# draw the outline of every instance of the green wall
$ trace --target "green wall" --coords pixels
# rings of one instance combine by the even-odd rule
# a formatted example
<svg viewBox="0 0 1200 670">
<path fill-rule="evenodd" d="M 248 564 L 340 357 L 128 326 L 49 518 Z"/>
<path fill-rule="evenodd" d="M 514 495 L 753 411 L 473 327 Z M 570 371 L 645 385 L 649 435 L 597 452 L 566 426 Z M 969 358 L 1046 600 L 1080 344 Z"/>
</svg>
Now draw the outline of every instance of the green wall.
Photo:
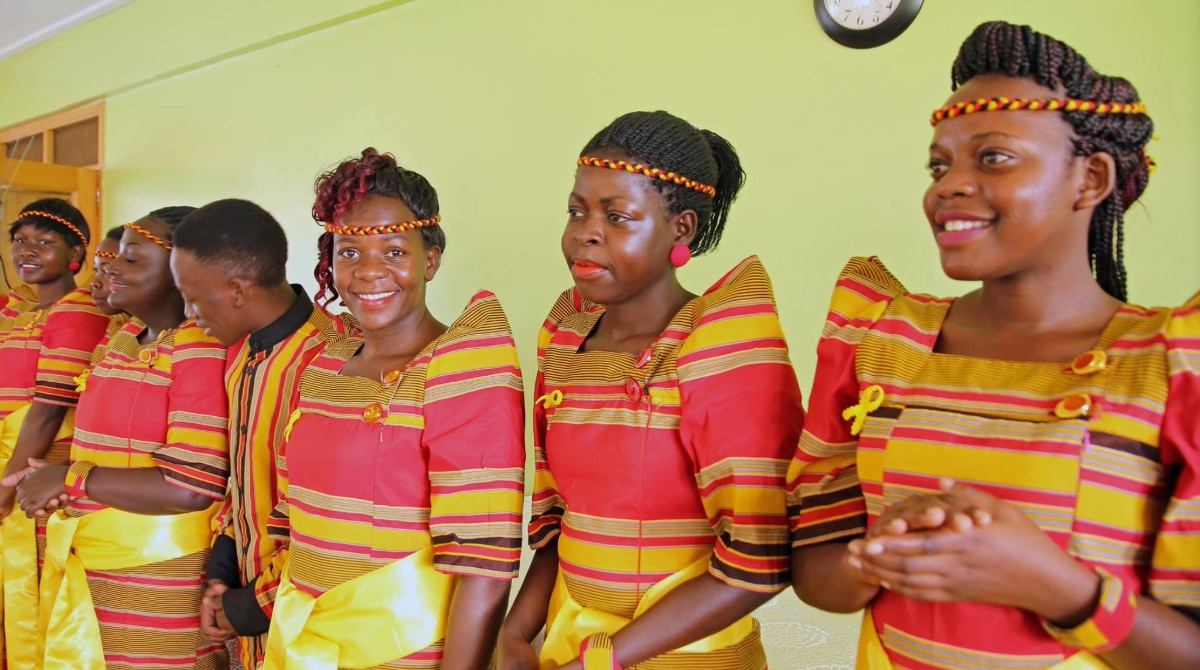
<svg viewBox="0 0 1200 670">
<path fill-rule="evenodd" d="M 802 386 L 808 388 L 815 344 L 834 277 L 850 254 L 879 254 L 913 290 L 950 294 L 969 290 L 944 278 L 921 209 L 930 112 L 949 95 L 949 67 L 959 43 L 979 21 L 997 18 L 1029 23 L 1078 47 L 1103 72 L 1126 76 L 1141 90 L 1163 139 L 1150 147 L 1160 166 L 1142 203 L 1129 216 L 1127 252 L 1134 301 L 1178 304 L 1200 286 L 1200 227 L 1195 213 L 1200 210 L 1200 2 L 1166 0 L 1149 5 L 1123 0 L 929 0 L 909 32 L 885 47 L 860 52 L 837 46 L 820 32 L 809 0 L 638 2 L 631 0 L 421 0 L 401 2 L 294 0 L 140 0 L 0 64 L 0 128 L 89 99 L 106 98 L 104 209 L 106 225 L 120 224 L 159 206 L 236 196 L 257 200 L 284 222 L 292 241 L 291 275 L 310 285 L 317 227 L 309 218 L 312 180 L 321 169 L 370 145 L 396 153 L 402 163 L 427 175 L 440 191 L 449 250 L 431 293 L 437 315 L 451 320 L 476 287 L 492 288 L 507 307 L 527 370 L 534 367 L 534 335 L 553 298 L 571 282 L 557 248 L 576 155 L 590 136 L 619 113 L 636 109 L 667 109 L 732 140 L 750 176 L 719 252 L 696 260 L 681 273 L 686 284 L 700 291 L 745 255 L 759 253 L 771 272 Z"/>
</svg>

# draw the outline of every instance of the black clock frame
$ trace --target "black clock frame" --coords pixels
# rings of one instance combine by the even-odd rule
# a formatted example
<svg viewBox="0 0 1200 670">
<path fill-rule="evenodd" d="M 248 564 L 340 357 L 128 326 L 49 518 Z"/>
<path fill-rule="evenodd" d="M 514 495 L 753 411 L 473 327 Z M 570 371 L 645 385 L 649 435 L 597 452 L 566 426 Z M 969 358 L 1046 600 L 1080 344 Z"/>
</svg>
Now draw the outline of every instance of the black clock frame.
<svg viewBox="0 0 1200 670">
<path fill-rule="evenodd" d="M 824 0 L 814 0 L 814 7 L 818 22 L 823 30 L 831 39 L 844 46 L 857 49 L 875 48 L 889 42 L 897 37 L 912 24 L 923 4 L 923 0 L 893 0 L 900 5 L 890 17 L 878 26 L 862 30 L 854 30 L 847 28 L 836 22 L 826 9 Z"/>
</svg>

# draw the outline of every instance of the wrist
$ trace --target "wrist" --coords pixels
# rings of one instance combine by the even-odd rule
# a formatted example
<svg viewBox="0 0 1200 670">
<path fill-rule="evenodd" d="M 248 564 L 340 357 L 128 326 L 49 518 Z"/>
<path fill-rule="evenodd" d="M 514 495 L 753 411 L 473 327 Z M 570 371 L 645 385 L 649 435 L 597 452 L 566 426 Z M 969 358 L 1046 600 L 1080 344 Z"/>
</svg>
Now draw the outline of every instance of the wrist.
<svg viewBox="0 0 1200 670">
<path fill-rule="evenodd" d="M 586 638 L 580 645 L 579 662 L 584 670 L 622 670 L 616 658 L 611 638 L 605 633 L 596 633 Z"/>
<path fill-rule="evenodd" d="M 1067 646 L 1098 653 L 1109 652 L 1122 644 L 1132 631 L 1136 616 L 1137 594 L 1127 589 L 1123 581 L 1100 568 L 1096 568 L 1095 573 L 1098 585 L 1091 609 L 1081 616 L 1077 615 L 1071 619 L 1055 620 L 1042 619 L 1043 628 L 1052 636 Z"/>
<path fill-rule="evenodd" d="M 67 494 L 74 498 L 83 498 L 87 497 L 86 489 L 87 479 L 91 473 L 97 466 L 95 463 L 87 461 L 77 461 L 71 465 L 67 472 L 64 483 Z"/>
</svg>

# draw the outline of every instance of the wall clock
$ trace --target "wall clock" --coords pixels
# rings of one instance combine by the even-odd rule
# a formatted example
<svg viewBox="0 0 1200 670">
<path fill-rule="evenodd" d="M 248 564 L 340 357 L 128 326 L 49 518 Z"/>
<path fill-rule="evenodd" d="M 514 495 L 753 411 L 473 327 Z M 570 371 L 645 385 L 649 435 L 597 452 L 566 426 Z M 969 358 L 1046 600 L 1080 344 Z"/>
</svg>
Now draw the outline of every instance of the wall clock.
<svg viewBox="0 0 1200 670">
<path fill-rule="evenodd" d="M 848 47 L 861 49 L 876 47 L 893 40 L 912 24 L 923 4 L 923 0 L 814 0 L 814 8 L 818 21 L 825 33 L 838 43 Z"/>
</svg>

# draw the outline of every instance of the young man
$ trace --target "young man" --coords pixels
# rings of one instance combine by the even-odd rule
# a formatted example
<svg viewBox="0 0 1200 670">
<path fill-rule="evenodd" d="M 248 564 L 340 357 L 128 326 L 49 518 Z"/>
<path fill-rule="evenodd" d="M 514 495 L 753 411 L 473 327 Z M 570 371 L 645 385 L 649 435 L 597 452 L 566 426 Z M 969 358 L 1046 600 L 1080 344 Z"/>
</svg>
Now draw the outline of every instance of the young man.
<svg viewBox="0 0 1200 670">
<path fill-rule="evenodd" d="M 229 434 L 231 473 L 221 526 L 214 543 L 202 613 L 204 632 L 218 641 L 238 637 L 239 657 L 248 670 L 261 666 L 275 595 L 287 553 L 266 536 L 266 522 L 277 501 L 276 463 L 302 371 L 330 340 L 347 331 L 349 325 L 316 307 L 300 286 L 286 282 L 287 241 L 283 229 L 270 214 L 254 203 L 230 198 L 212 203 L 190 214 L 176 231 L 170 266 L 177 286 L 184 298 L 188 317 L 229 348 L 226 382 L 230 405 Z"/>
</svg>

